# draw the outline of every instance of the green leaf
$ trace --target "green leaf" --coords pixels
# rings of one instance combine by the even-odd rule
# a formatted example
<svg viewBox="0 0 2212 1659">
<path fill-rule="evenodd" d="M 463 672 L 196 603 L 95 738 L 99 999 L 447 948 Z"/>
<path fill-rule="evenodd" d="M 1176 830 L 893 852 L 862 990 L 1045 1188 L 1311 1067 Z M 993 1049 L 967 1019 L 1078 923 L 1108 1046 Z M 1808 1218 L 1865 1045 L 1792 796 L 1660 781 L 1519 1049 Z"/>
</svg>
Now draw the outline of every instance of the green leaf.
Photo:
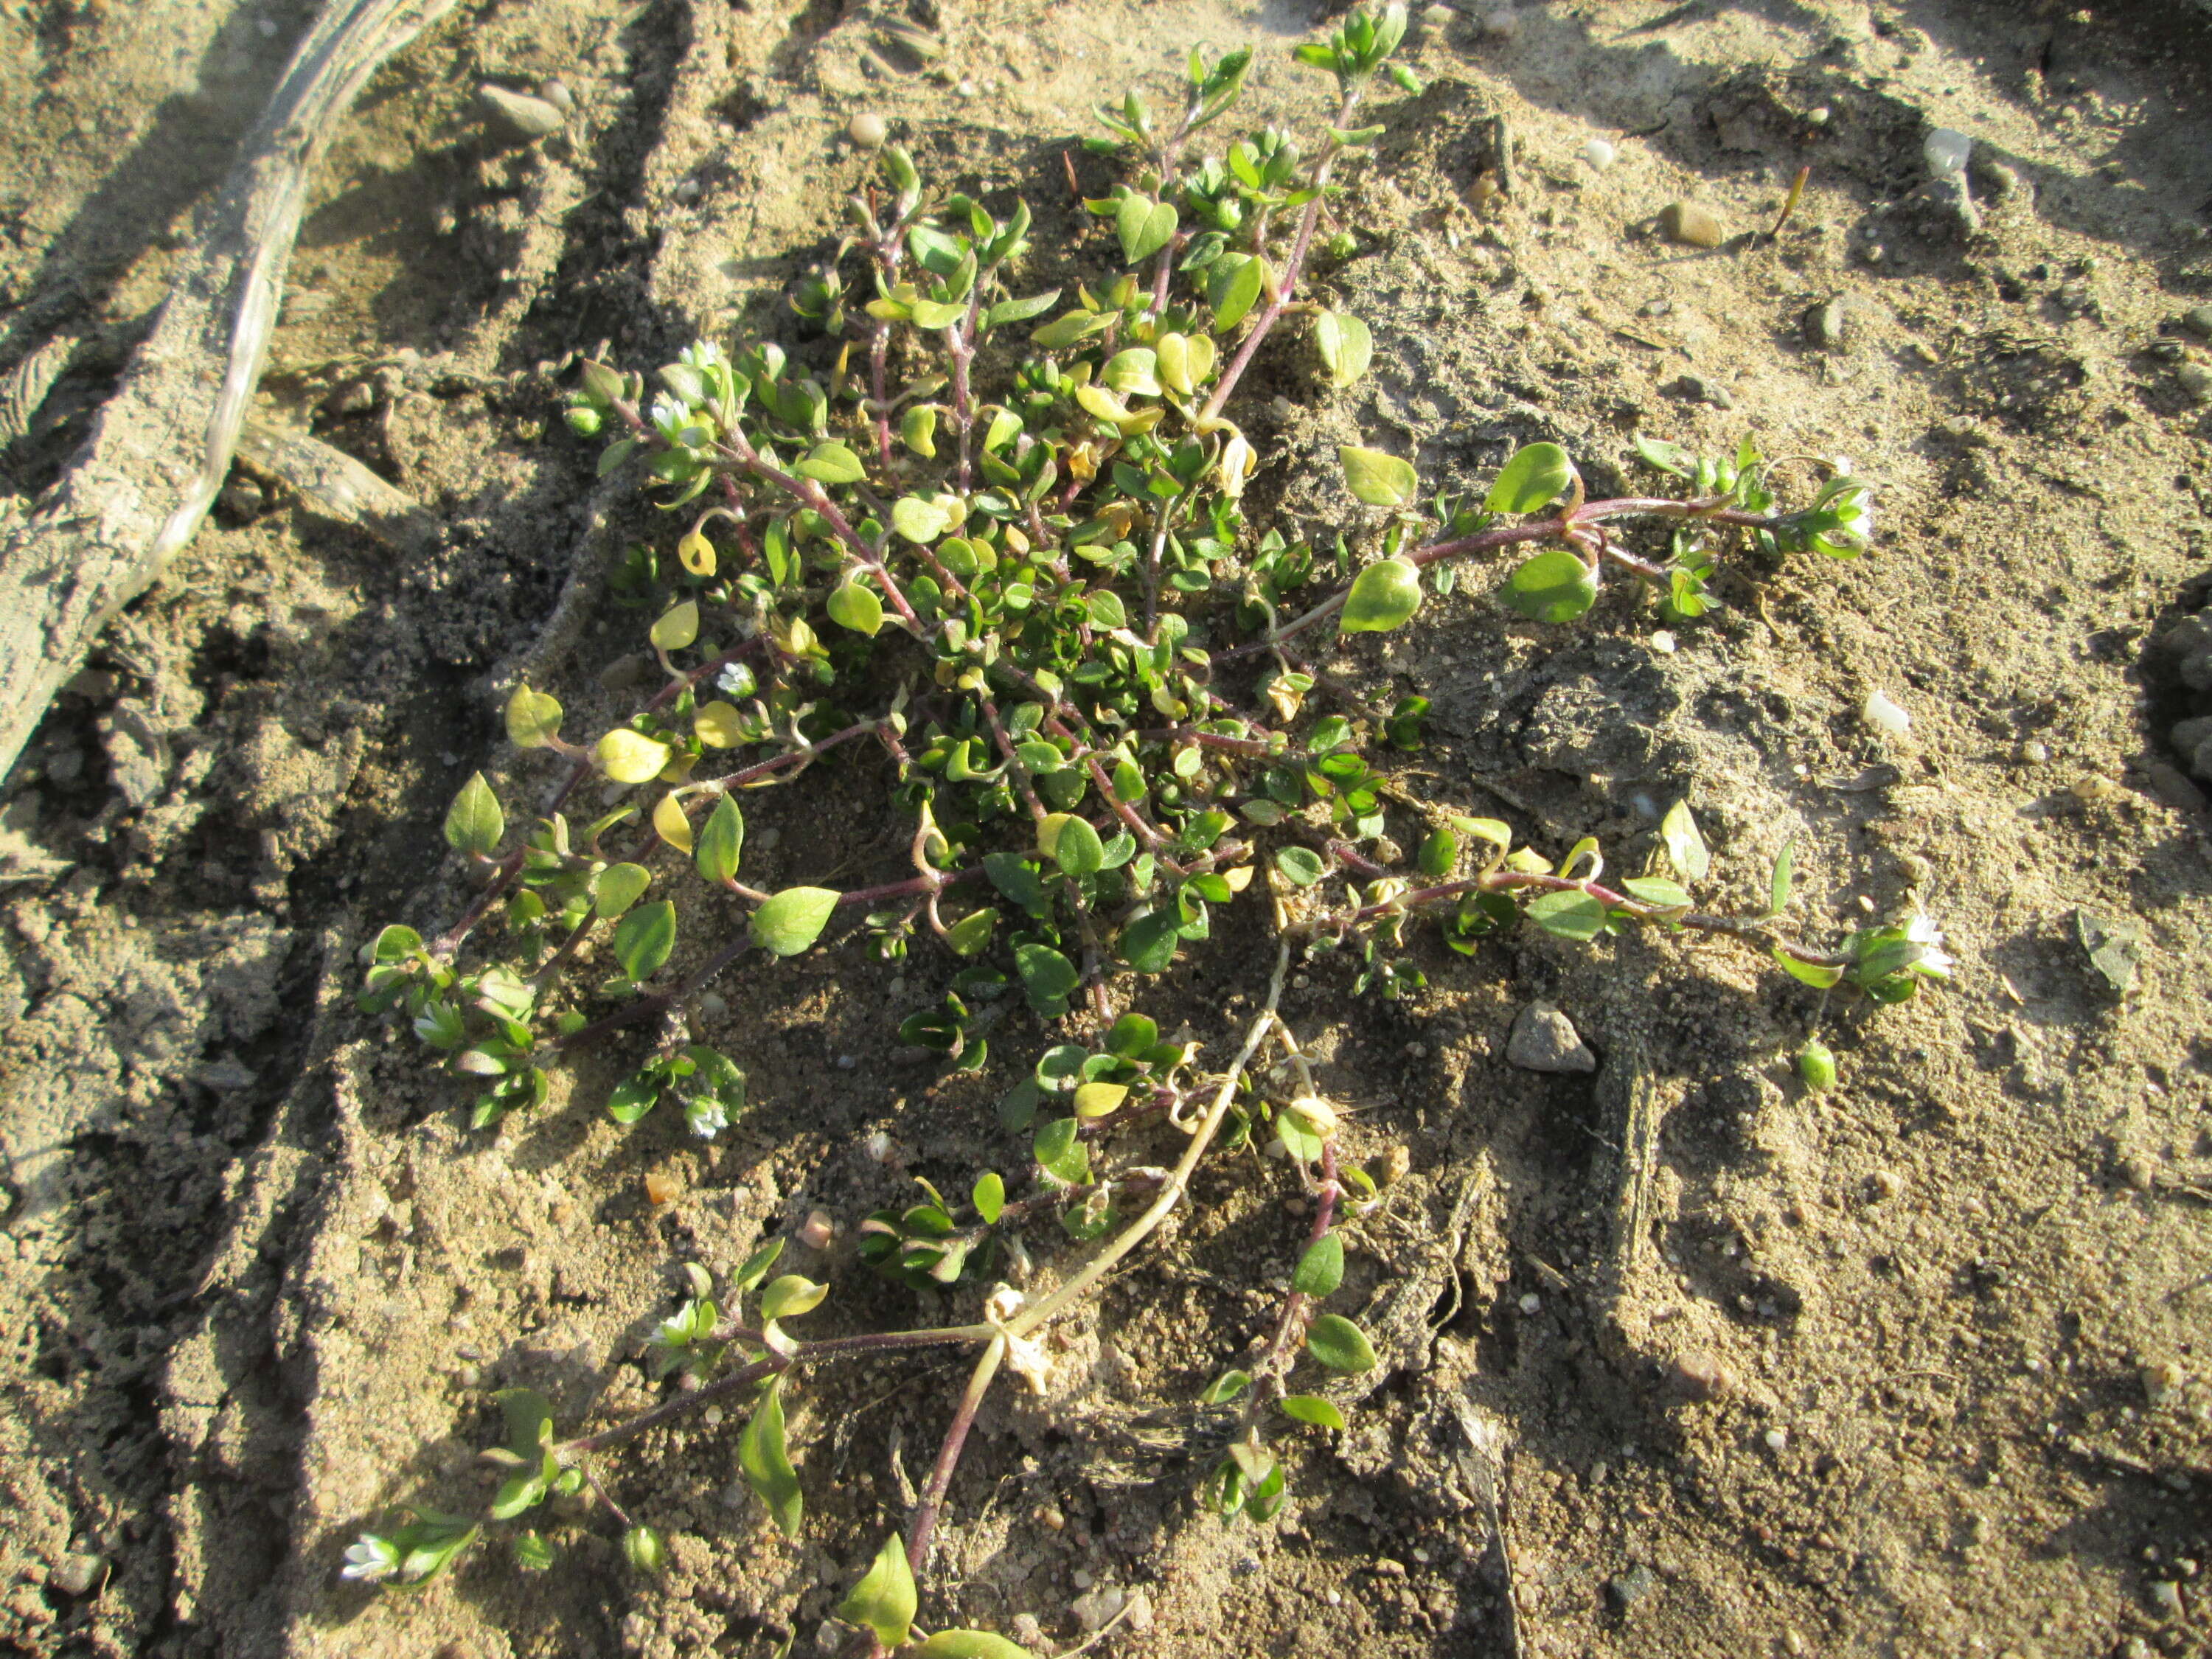
<svg viewBox="0 0 2212 1659">
<path fill-rule="evenodd" d="M 1232 1369 L 1214 1380 L 1200 1394 L 1200 1403 L 1210 1406 L 1227 1403 L 1237 1398 L 1249 1388 L 1252 1379 L 1248 1372 Z"/>
<path fill-rule="evenodd" d="M 496 798 L 479 770 L 472 774 L 458 793 L 444 821 L 444 838 L 455 851 L 479 856 L 489 855 L 504 834 L 504 817 Z"/>
<path fill-rule="evenodd" d="M 551 1548 L 541 1534 L 533 1529 L 526 1529 L 516 1535 L 512 1542 L 517 1565 L 526 1571 L 543 1571 L 552 1566 L 555 1558 Z"/>
<path fill-rule="evenodd" d="M 1312 1242 L 1304 1252 L 1294 1273 L 1292 1285 L 1295 1291 L 1317 1297 L 1328 1296 L 1340 1285 L 1344 1271 L 1344 1251 L 1340 1236 L 1332 1231 Z"/>
<path fill-rule="evenodd" d="M 865 468 L 855 453 L 844 443 L 833 441 L 817 444 L 805 458 L 794 463 L 792 471 L 800 476 L 823 483 L 848 483 L 861 482 L 866 477 Z"/>
<path fill-rule="evenodd" d="M 945 943 L 956 954 L 963 957 L 974 957 L 988 948 L 1000 915 L 996 909 L 982 908 L 970 913 L 951 925 L 946 930 Z"/>
<path fill-rule="evenodd" d="M 676 917 L 673 902 L 664 900 L 630 911 L 617 923 L 613 938 L 613 950 L 625 974 L 634 981 L 643 981 L 665 963 L 672 951 L 676 937 Z"/>
<path fill-rule="evenodd" d="M 1052 1120 L 1038 1129 L 1033 1138 L 1033 1154 L 1041 1168 L 1066 1185 L 1079 1185 L 1090 1180 L 1090 1168 L 1087 1152 L 1080 1140 L 1077 1119 L 1072 1117 Z"/>
<path fill-rule="evenodd" d="M 1115 216 L 1115 228 L 1126 263 L 1135 264 L 1167 246 L 1177 228 L 1178 217 L 1174 206 L 1132 193 L 1124 197 Z"/>
<path fill-rule="evenodd" d="M 1413 499 L 1418 487 L 1417 475 L 1411 463 L 1382 451 L 1353 446 L 1340 447 L 1340 456 L 1348 489 L 1357 499 L 1367 504 L 1395 508 Z"/>
<path fill-rule="evenodd" d="M 787 889 L 771 896 L 753 912 L 747 927 L 753 944 L 779 957 L 794 956 L 811 946 L 823 931 L 841 897 L 834 890 L 804 886 Z"/>
<path fill-rule="evenodd" d="M 1277 870 L 1293 884 L 1302 888 L 1312 886 L 1322 878 L 1325 868 L 1322 860 L 1310 849 L 1293 846 L 1281 848 L 1276 853 L 1274 861 Z"/>
<path fill-rule="evenodd" d="M 1072 814 L 1053 814 L 1044 820 L 1050 839 L 1050 854 L 1066 875 L 1078 878 L 1096 874 L 1103 866 L 1104 844 L 1089 821 Z"/>
<path fill-rule="evenodd" d="M 1322 1397 L 1309 1395 L 1287 1395 L 1277 1402 L 1285 1415 L 1298 1422 L 1334 1430 L 1343 1430 L 1347 1425 L 1339 1407 Z"/>
<path fill-rule="evenodd" d="M 638 1121 L 657 1104 L 661 1091 L 661 1080 L 658 1071 L 648 1066 L 620 1082 L 611 1092 L 605 1109 L 611 1120 L 625 1126 Z"/>
<path fill-rule="evenodd" d="M 938 1632 L 912 1650 L 918 1659 L 1034 1659 L 1030 1651 L 1001 1636 L 981 1631 L 957 1629 Z"/>
<path fill-rule="evenodd" d="M 1066 998 L 1080 984 L 1080 976 L 1074 964 L 1063 954 L 1048 945 L 1028 944 L 1016 946 L 1016 968 L 1032 1006 L 1040 1013 L 1052 1018 L 1066 1012 Z"/>
<path fill-rule="evenodd" d="M 1651 467 L 1686 478 L 1695 477 L 1695 462 L 1686 451 L 1675 444 L 1649 438 L 1639 433 L 1634 435 L 1632 441 L 1638 454 Z"/>
<path fill-rule="evenodd" d="M 744 829 L 742 813 L 732 798 L 725 793 L 699 832 L 695 850 L 695 863 L 701 878 L 720 885 L 732 878 L 739 866 Z"/>
<path fill-rule="evenodd" d="M 831 619 L 848 630 L 872 637 L 883 626 L 884 607 L 874 590 L 857 573 L 846 578 L 828 597 L 825 606 Z"/>
<path fill-rule="evenodd" d="M 1574 471 L 1564 448 L 1554 443 L 1545 442 L 1524 446 L 1509 458 L 1485 500 L 1486 512 L 1521 514 L 1536 512 L 1568 490 Z"/>
<path fill-rule="evenodd" d="M 1403 557 L 1389 557 L 1363 568 L 1353 581 L 1340 616 L 1340 632 L 1389 631 L 1404 624 L 1416 611 L 1423 598 L 1418 568 Z"/>
<path fill-rule="evenodd" d="M 785 1274 L 768 1284 L 762 1292 L 760 1302 L 761 1316 L 765 1321 L 799 1317 L 815 1309 L 826 1297 L 829 1287 L 797 1274 Z"/>
<path fill-rule="evenodd" d="M 783 1534 L 793 1540 L 799 1535 L 803 1515 L 803 1494 L 787 1451 L 784 1414 L 780 1398 L 781 1376 L 769 1382 L 739 1438 L 738 1460 L 742 1473 Z"/>
<path fill-rule="evenodd" d="M 1366 1336 L 1350 1321 L 1336 1315 L 1323 1315 L 1314 1321 L 1306 1335 L 1306 1351 L 1317 1361 L 1332 1370 L 1348 1373 L 1364 1372 L 1375 1367 L 1377 1358 Z"/>
<path fill-rule="evenodd" d="M 648 872 L 640 865 L 625 862 L 612 865 L 600 873 L 593 889 L 594 913 L 601 921 L 621 916 L 644 895 L 652 879 Z"/>
<path fill-rule="evenodd" d="M 1450 872 L 1459 854 L 1458 837 L 1449 829 L 1437 829 L 1425 837 L 1417 854 L 1417 866 L 1424 876 L 1432 880 L 1440 880 Z"/>
<path fill-rule="evenodd" d="M 1507 604 L 1519 613 L 1546 623 L 1565 623 L 1582 615 L 1595 603 L 1597 583 L 1589 567 L 1577 555 L 1559 548 L 1540 553 L 1521 564 L 1510 576 L 1503 594 Z"/>
<path fill-rule="evenodd" d="M 1621 885 L 1629 895 L 1644 902 L 1665 908 L 1686 908 L 1692 902 L 1690 895 L 1676 882 L 1660 878 L 1633 878 L 1623 879 Z"/>
<path fill-rule="evenodd" d="M 1784 970 L 1801 981 L 1815 988 L 1828 989 L 1840 982 L 1845 969 L 1840 965 L 1818 964 L 1803 962 L 1787 953 L 1778 944 L 1770 948 L 1773 958 Z"/>
<path fill-rule="evenodd" d="M 908 541 L 925 544 L 934 542 L 944 534 L 951 521 L 946 509 L 935 501 L 908 495 L 895 502 L 890 512 L 893 528 Z"/>
<path fill-rule="evenodd" d="M 1660 833 L 1677 874 L 1686 882 L 1701 881 L 1708 873 L 1711 856 L 1685 799 L 1670 807 L 1662 820 Z"/>
<path fill-rule="evenodd" d="M 1358 380 L 1370 365 L 1372 352 L 1371 335 L 1366 324 L 1355 315 L 1324 310 L 1316 320 L 1314 338 L 1332 386 L 1339 389 L 1347 388 Z"/>
<path fill-rule="evenodd" d="M 1604 903 L 1589 894 L 1577 890 L 1560 890 L 1544 893 L 1525 907 L 1528 918 L 1545 931 L 1559 937 L 1585 942 L 1596 937 L 1604 931 L 1607 915 Z"/>
<path fill-rule="evenodd" d="M 1261 259 L 1249 256 L 1225 256 L 1216 261 L 1208 274 L 1207 299 L 1213 311 L 1213 326 L 1218 332 L 1231 329 L 1248 313 L 1261 295 L 1264 267 Z"/>
<path fill-rule="evenodd" d="M 1769 915 L 1779 915 L 1785 908 L 1791 893 L 1794 874 L 1794 854 L 1797 836 L 1793 834 L 1784 843 L 1777 857 L 1771 878 Z"/>
<path fill-rule="evenodd" d="M 1059 300 L 1060 290 L 1054 289 L 1042 294 L 1022 299 L 1010 299 L 991 306 L 984 314 L 983 325 L 988 329 L 1014 322 L 1024 321 L 1042 313 Z M 986 440 L 986 448 L 995 447 Z"/>
<path fill-rule="evenodd" d="M 1172 911 L 1158 910 L 1139 916 L 1127 925 L 1121 934 L 1118 949 L 1123 959 L 1136 971 L 1154 974 L 1165 972 L 1171 964 L 1180 942 L 1180 923 Z"/>
<path fill-rule="evenodd" d="M 971 1201 L 985 1224 L 995 1224 L 1003 1211 L 1005 1197 L 1004 1180 L 994 1171 L 988 1171 L 976 1180 L 971 1193 Z"/>
<path fill-rule="evenodd" d="M 743 1296 L 761 1281 L 782 1255 L 786 1241 L 781 1235 L 771 1238 L 750 1255 L 731 1279 L 731 1294 L 733 1300 Z"/>
<path fill-rule="evenodd" d="M 908 317 L 916 326 L 927 330 L 939 330 L 951 327 L 962 321 L 969 309 L 965 301 L 951 302 L 918 299 L 909 303 Z"/>
</svg>

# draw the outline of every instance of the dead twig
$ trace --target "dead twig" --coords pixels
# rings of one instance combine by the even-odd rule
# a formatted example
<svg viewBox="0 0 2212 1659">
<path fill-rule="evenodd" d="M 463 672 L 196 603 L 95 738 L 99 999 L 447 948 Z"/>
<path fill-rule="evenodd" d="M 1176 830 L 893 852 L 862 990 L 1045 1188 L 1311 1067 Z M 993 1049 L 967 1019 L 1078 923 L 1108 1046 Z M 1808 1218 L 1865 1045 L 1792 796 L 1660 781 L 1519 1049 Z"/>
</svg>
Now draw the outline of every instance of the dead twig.
<svg viewBox="0 0 2212 1659">
<path fill-rule="evenodd" d="M 453 0 L 331 0 L 297 50 L 184 258 L 158 318 L 60 482 L 22 519 L 0 533 L 0 776 L 8 771 L 53 696 L 107 621 L 155 580 L 196 531 L 222 484 L 264 362 L 312 171 L 368 76 L 450 5 Z"/>
</svg>

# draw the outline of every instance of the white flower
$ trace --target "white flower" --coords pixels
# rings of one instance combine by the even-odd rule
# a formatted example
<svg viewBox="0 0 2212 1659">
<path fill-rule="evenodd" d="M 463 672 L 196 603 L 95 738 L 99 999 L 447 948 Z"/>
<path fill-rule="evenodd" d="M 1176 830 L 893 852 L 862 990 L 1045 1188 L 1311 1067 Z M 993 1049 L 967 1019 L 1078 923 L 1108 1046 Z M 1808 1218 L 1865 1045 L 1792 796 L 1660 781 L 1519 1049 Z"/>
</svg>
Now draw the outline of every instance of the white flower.
<svg viewBox="0 0 2212 1659">
<path fill-rule="evenodd" d="M 752 670 L 744 662 L 732 662 L 726 665 L 720 671 L 715 682 L 717 689 L 731 697 L 744 697 L 751 696 L 757 688 L 757 678 Z"/>
<path fill-rule="evenodd" d="M 373 1534 L 365 1534 L 344 1552 L 345 1566 L 341 1570 L 342 1579 L 378 1583 L 392 1577 L 401 1565 L 398 1551 L 389 1540 Z"/>
<path fill-rule="evenodd" d="M 702 341 L 685 347 L 679 354 L 679 362 L 698 372 L 703 373 L 721 364 L 723 358 L 718 346 L 711 342 Z"/>
<path fill-rule="evenodd" d="M 672 445 L 679 443 L 682 432 L 693 422 L 687 406 L 669 394 L 664 393 L 654 399 L 649 412 L 651 422 L 664 441 Z"/>
<path fill-rule="evenodd" d="M 1912 965 L 1914 970 L 1931 977 L 1948 977 L 1954 965 L 1954 958 L 1941 948 L 1943 935 L 1926 915 L 1916 912 L 1906 930 L 1907 941 L 1921 947 L 1921 953 Z"/>
<path fill-rule="evenodd" d="M 685 1098 L 684 1105 L 687 1124 L 694 1133 L 703 1139 L 712 1139 L 719 1131 L 728 1127 L 728 1118 L 726 1106 L 720 1099 L 711 1096 L 699 1096 Z"/>
</svg>

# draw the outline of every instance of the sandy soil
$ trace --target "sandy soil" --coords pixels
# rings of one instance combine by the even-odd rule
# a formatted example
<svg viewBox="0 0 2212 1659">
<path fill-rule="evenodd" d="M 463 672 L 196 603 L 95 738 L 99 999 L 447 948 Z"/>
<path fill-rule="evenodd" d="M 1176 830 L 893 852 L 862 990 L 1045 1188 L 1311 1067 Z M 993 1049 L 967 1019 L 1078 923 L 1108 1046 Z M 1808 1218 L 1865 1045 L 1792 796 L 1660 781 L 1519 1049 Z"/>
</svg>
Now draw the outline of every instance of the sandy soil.
<svg viewBox="0 0 2212 1659">
<path fill-rule="evenodd" d="M 1285 1008 L 1348 1107 L 1355 1151 L 1411 1171 L 1356 1236 L 1346 1300 L 1379 1335 L 1385 1366 L 1339 1436 L 1294 1452 L 1293 1499 L 1277 1524 L 1224 1526 L 1193 1504 L 1209 1425 L 1192 1403 L 1281 1294 L 1303 1224 L 1279 1166 L 1224 1158 L 1185 1223 L 1061 1334 L 1051 1392 L 994 1398 L 956 1488 L 927 1617 L 1077 1641 L 1100 1586 L 1148 1597 L 1107 1650 L 1158 1654 L 2064 1656 L 2203 1653 L 2212 1543 L 2212 850 L 2206 781 L 2169 735 L 2207 709 L 2183 673 L 2185 619 L 2212 600 L 2212 38 L 2190 7 L 1844 0 L 1531 4 L 1500 20 L 1432 9 L 1409 57 L 1426 89 L 1356 176 L 1356 257 L 1323 269 L 1323 290 L 1371 321 L 1376 370 L 1346 394 L 1328 392 L 1294 334 L 1269 344 L 1252 422 L 1269 465 L 1255 489 L 1285 522 L 1340 518 L 1333 450 L 1382 436 L 1429 477 L 1476 480 L 1517 443 L 1567 444 L 1597 489 L 1639 477 L 1629 434 L 1842 456 L 1882 486 L 1882 537 L 1856 564 L 1731 568 L 1724 610 L 1663 637 L 1625 594 L 1569 629 L 1512 622 L 1476 577 L 1395 646 L 1342 653 L 1347 674 L 1435 698 L 1426 782 L 1563 847 L 1585 830 L 1632 862 L 1686 794 L 1715 845 L 1715 883 L 1756 903 L 1768 862 L 1793 834 L 1812 926 L 1924 906 L 1960 959 L 1953 988 L 1874 1017 L 1832 1008 L 1844 1085 L 1819 1098 L 1788 1060 L 1820 999 L 1729 949 L 1628 938 L 1591 951 L 1537 937 L 1467 957 L 1421 946 L 1430 987 L 1394 1006 L 1354 1000 L 1345 964 L 1316 963 Z M 933 1000 L 935 966 L 824 951 L 726 986 L 711 1029 L 751 1073 L 745 1119 L 712 1148 L 597 1112 L 619 1057 L 579 1067 L 545 1111 L 471 1134 L 459 1095 L 351 1009 L 352 952 L 384 921 L 448 920 L 465 901 L 435 825 L 454 789 L 483 767 L 512 800 L 545 785 L 497 735 L 502 689 L 527 665 L 583 721 L 613 715 L 634 615 L 605 598 L 608 562 L 629 536 L 664 533 L 557 430 L 555 368 L 600 342 L 638 366 L 696 336 L 788 329 L 783 289 L 836 235 L 836 205 L 867 161 L 839 136 L 872 110 L 943 185 L 1022 191 L 1039 215 L 1041 268 L 1108 234 L 1071 209 L 1060 172 L 1095 101 L 1162 83 L 1192 43 L 1261 49 L 1251 102 L 1311 120 L 1287 52 L 1316 21 L 1303 4 L 915 0 L 945 55 L 917 60 L 885 36 L 888 9 L 470 0 L 372 85 L 301 240 L 263 414 L 319 434 L 428 504 L 435 544 L 398 556 L 244 474 L 170 575 L 120 619 L 0 793 L 0 1651 L 26 1655 L 766 1655 L 823 1625 L 931 1456 L 957 1373 L 908 1363 L 823 1375 L 795 1396 L 811 1519 L 782 1543 L 736 1477 L 734 1421 L 672 1430 L 615 1460 L 622 1503 L 672 1535 L 672 1570 L 652 1582 L 629 1572 L 602 1519 L 564 1512 L 562 1567 L 533 1577 L 489 1551 L 416 1596 L 372 1596 L 337 1577 L 341 1553 L 403 1503 L 472 1509 L 489 1490 L 487 1390 L 545 1389 L 568 1421 L 601 1421 L 654 1394 L 636 1358 L 690 1261 L 726 1272 L 764 1237 L 825 1209 L 848 1227 L 920 1173 L 963 1188 L 979 1168 L 1019 1166 L 989 1109 L 1038 1029 L 1000 1032 L 997 1075 L 945 1079 L 899 1052 L 884 1014 Z M 301 0 L 29 0 L 0 9 L 0 367 L 56 335 L 81 341 L 32 434 L 3 458 L 18 498 L 50 480 L 156 301 L 196 200 L 257 108 L 309 9 Z M 770 884 L 819 879 L 881 857 L 882 779 L 859 764 L 773 799 L 753 819 Z M 1218 1046 L 1258 987 L 1256 927 L 1153 996 L 1164 1022 Z M 847 1233 L 803 1268 L 836 1285 L 836 1329 L 958 1315 L 966 1294 L 922 1299 L 872 1279 Z M 559 79 L 574 99 L 558 134 L 527 146 L 489 139 L 475 88 Z M 1602 1060 L 1594 1077 L 1510 1067 L 1505 1037 L 1532 1001 L 1557 1005 Z M 1974 219 L 1928 196 L 1922 143 L 1936 125 L 1976 139 Z M 1731 240 L 1680 246 L 1655 228 L 1668 203 L 1708 206 Z M 1860 709 L 1879 689 L 1911 717 L 1887 735 Z M 1771 225 L 1800 165 L 1809 187 L 1776 238 Z"/>
</svg>

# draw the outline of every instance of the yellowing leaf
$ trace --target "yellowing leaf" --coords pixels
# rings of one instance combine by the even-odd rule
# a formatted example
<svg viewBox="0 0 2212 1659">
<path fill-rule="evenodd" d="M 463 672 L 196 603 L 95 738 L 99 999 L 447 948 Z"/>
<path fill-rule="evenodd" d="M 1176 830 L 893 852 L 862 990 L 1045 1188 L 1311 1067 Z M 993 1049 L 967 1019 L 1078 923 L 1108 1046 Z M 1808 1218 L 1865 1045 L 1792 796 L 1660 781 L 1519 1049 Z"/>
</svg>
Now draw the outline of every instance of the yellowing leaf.
<svg viewBox="0 0 2212 1659">
<path fill-rule="evenodd" d="M 677 795 L 672 792 L 664 795 L 655 807 L 652 821 L 654 830 L 661 840 L 678 850 L 688 854 L 693 850 L 693 837 L 691 825 Z"/>
<path fill-rule="evenodd" d="M 1074 1091 L 1073 1103 L 1076 1117 L 1088 1119 L 1105 1116 L 1117 1109 L 1129 1094 L 1127 1085 L 1101 1082 L 1091 1082 L 1081 1085 Z"/>
<path fill-rule="evenodd" d="M 508 739 L 520 748 L 547 747 L 556 735 L 563 715 L 560 703 L 550 695 L 533 690 L 526 684 L 518 684 L 507 702 L 504 714 Z"/>
<path fill-rule="evenodd" d="M 672 607 L 654 623 L 649 633 L 650 641 L 658 650 L 666 652 L 682 649 L 696 641 L 699 630 L 699 610 L 696 602 L 687 600 Z"/>
<path fill-rule="evenodd" d="M 1132 413 L 1118 397 L 1101 386 L 1087 385 L 1077 388 L 1077 401 L 1085 410 L 1097 418 L 1118 427 L 1131 420 Z"/>
<path fill-rule="evenodd" d="M 741 740 L 742 714 L 735 706 L 726 701 L 716 700 L 700 708 L 694 715 L 694 732 L 702 744 L 716 748 L 732 748 Z"/>
<path fill-rule="evenodd" d="M 1355 497 L 1364 503 L 1389 507 L 1399 507 L 1412 499 L 1418 485 L 1414 468 L 1404 459 L 1378 450 L 1345 445 L 1339 449 L 1347 486 Z"/>
<path fill-rule="evenodd" d="M 702 533 L 694 531 L 679 540 L 677 550 L 678 558 L 687 571 L 695 575 L 711 576 L 715 573 L 717 563 L 715 550 Z"/>
<path fill-rule="evenodd" d="M 627 784 L 642 783 L 656 777 L 668 763 L 671 751 L 665 744 L 629 728 L 618 728 L 605 734 L 595 747 L 594 757 L 601 770 L 613 781 Z"/>
</svg>

